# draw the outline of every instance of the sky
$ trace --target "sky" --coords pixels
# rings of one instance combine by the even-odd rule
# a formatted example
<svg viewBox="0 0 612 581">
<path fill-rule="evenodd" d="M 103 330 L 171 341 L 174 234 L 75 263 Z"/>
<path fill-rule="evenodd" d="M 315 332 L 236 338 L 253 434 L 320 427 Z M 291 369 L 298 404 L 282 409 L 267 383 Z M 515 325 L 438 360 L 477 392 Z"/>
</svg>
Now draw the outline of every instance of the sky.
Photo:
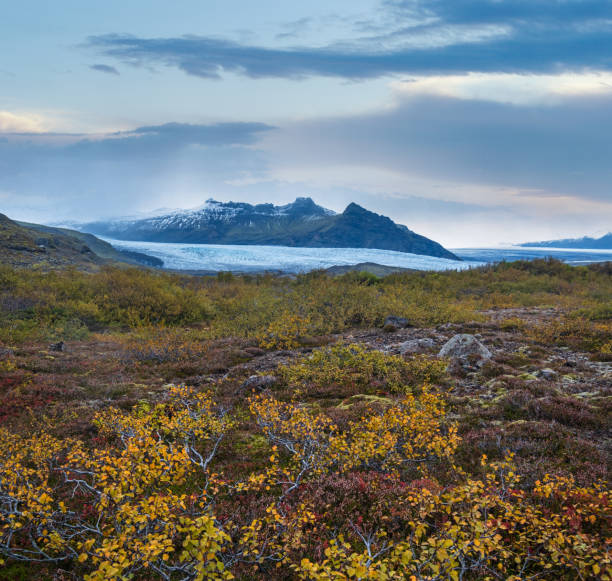
<svg viewBox="0 0 612 581">
<path fill-rule="evenodd" d="M 0 6 L 0 211 L 13 218 L 44 223 L 69 223 L 199 206 L 206 200 L 287 203 L 299 196 L 309 196 L 322 205 L 340 212 L 352 200 L 453 248 L 602 234 L 612 230 L 612 0 L 312 0 L 308 3 L 265 0 L 104 0 L 24 0 Z"/>
</svg>

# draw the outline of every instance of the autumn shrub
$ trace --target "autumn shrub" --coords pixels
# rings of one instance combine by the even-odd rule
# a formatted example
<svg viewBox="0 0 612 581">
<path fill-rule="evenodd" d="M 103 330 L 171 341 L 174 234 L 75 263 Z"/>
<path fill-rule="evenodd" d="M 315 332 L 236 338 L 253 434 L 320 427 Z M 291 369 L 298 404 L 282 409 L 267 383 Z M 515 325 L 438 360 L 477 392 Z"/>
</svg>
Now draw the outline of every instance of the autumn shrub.
<svg viewBox="0 0 612 581">
<path fill-rule="evenodd" d="M 603 413 L 598 413 L 597 408 L 585 401 L 575 397 L 555 395 L 532 401 L 529 406 L 530 416 L 539 419 L 547 421 L 554 421 L 567 426 L 583 428 L 589 430 L 597 429 L 601 430 L 610 425 L 610 419 L 609 414 Z"/>
<path fill-rule="evenodd" d="M 301 386 L 308 386 L 319 389 L 326 386 L 353 387 L 359 390 L 371 391 L 382 390 L 396 392 L 405 392 L 424 383 L 435 383 L 445 379 L 447 362 L 431 358 L 425 355 L 416 355 L 408 359 L 376 350 L 369 350 L 359 344 L 348 344 L 316 349 L 312 354 L 289 365 L 279 366 L 278 371 L 283 380 L 292 385 Z"/>
<path fill-rule="evenodd" d="M 526 327 L 526 323 L 521 318 L 517 317 L 508 317 L 510 318 L 505 318 L 500 321 L 499 325 L 502 330 L 507 331 L 521 331 Z"/>
<path fill-rule="evenodd" d="M 10 271 L 5 269 L 0 277 L 0 296 L 4 297 L 0 304 L 0 316 L 14 327 L 10 340 L 22 340 L 21 333 L 29 330 L 32 336 L 49 337 L 60 335 L 66 338 L 80 338 L 85 330 L 98 330 L 109 327 L 134 328 L 155 324 L 179 325 L 192 324 L 209 319 L 212 314 L 212 306 L 205 293 L 200 290 L 191 289 L 181 277 L 135 269 L 105 268 L 96 273 L 85 273 L 72 270 L 44 273 L 33 271 Z M 33 320 L 36 325 L 27 325 Z"/>
<path fill-rule="evenodd" d="M 216 557 L 221 545 L 230 539 L 215 524 L 207 509 L 209 498 L 205 490 L 189 498 L 180 489 L 192 472 L 199 470 L 206 478 L 208 466 L 230 423 L 223 412 L 218 412 L 208 395 L 180 387 L 172 389 L 172 402 L 129 415 L 111 409 L 97 416 L 96 422 L 102 432 L 117 437 L 117 447 L 89 450 L 78 440 L 58 440 L 45 434 L 22 438 L 3 430 L 0 442 L 0 553 L 18 560 L 59 561 L 70 559 L 84 564 L 87 580 L 119 579 L 138 574 L 172 575 L 178 571 L 192 579 L 227 579 L 232 577 Z"/>
<path fill-rule="evenodd" d="M 527 328 L 526 333 L 528 337 L 537 342 L 547 345 L 551 344 L 571 347 L 576 349 L 590 351 L 598 351 L 608 342 L 612 333 L 612 322 L 594 322 L 588 319 L 574 315 L 553 320 L 549 322 L 533 325 Z"/>
<path fill-rule="evenodd" d="M 214 394 L 175 385 L 164 402 L 139 405 L 129 412 L 110 408 L 97 414 L 94 421 L 100 436 L 94 447 L 74 438 L 57 439 L 44 431 L 25 436 L 0 428 L 0 556 L 6 563 L 43 561 L 70 570 L 73 577 L 87 580 L 154 579 L 204 580 L 250 578 L 323 580 L 336 579 L 450 580 L 554 578 L 610 579 L 610 560 L 606 545 L 609 536 L 610 500 L 608 490 L 598 483 L 580 487 L 571 477 L 550 475 L 525 485 L 512 454 L 492 463 L 483 456 L 478 474 L 470 477 L 460 471 L 443 485 L 428 473 L 433 464 L 453 461 L 459 442 L 455 425 L 446 418 L 444 398 L 425 389 L 421 395 L 402 397 L 384 411 L 372 412 L 340 429 L 330 418 L 303 405 L 280 402 L 262 394 L 249 400 L 252 416 L 270 445 L 267 462 L 230 480 L 216 459 L 226 437 L 245 420 L 241 411 L 230 412 L 216 404 Z"/>
<path fill-rule="evenodd" d="M 593 361 L 606 362 L 612 362 L 612 340 L 604 342 L 599 349 L 591 353 L 591 358 Z"/>
<path fill-rule="evenodd" d="M 293 490 L 302 479 L 330 471 L 343 471 L 371 469 L 386 472 L 402 471 L 421 466 L 428 462 L 451 458 L 458 443 L 457 426 L 446 420 L 445 403 L 441 397 L 424 388 L 420 397 L 408 395 L 401 398 L 393 405 L 378 413 L 374 412 L 350 423 L 342 432 L 326 414 L 312 412 L 303 406 L 279 401 L 270 396 L 256 396 L 250 399 L 250 408 L 264 434 L 272 444 L 285 449 L 291 456 L 289 472 L 285 471 L 283 476 Z M 280 457 L 273 455 L 273 461 L 278 462 Z"/>
<path fill-rule="evenodd" d="M 605 541 L 606 521 L 610 508 L 609 493 L 599 486 L 581 488 L 570 478 L 547 477 L 527 490 L 520 490 L 520 476 L 514 473 L 511 454 L 505 461 L 490 464 L 483 458 L 487 473 L 483 479 L 470 479 L 465 483 L 440 492 L 424 487 L 405 487 L 392 500 L 395 515 L 404 522 L 403 539 L 394 542 L 385 525 L 378 524 L 374 519 L 350 521 L 344 528 L 344 534 L 337 535 L 329 531 L 327 545 L 318 559 L 306 558 L 293 568 L 300 579 L 312 581 L 339 579 L 423 580 L 428 579 L 510 579 L 517 580 L 537 577 L 567 579 L 610 579 L 612 571 Z"/>
<path fill-rule="evenodd" d="M 310 318 L 285 312 L 279 317 L 272 321 L 266 329 L 259 341 L 260 346 L 267 349 L 294 349 L 300 346 L 300 341 L 308 334 Z"/>
<path fill-rule="evenodd" d="M 0 360 L 0 422 L 7 424 L 26 413 L 32 414 L 43 411 L 54 403 L 71 395 L 70 390 L 63 390 L 48 380 L 19 367 L 13 358 Z"/>
<path fill-rule="evenodd" d="M 196 334 L 187 329 L 177 328 L 164 328 L 154 327 L 140 330 L 121 338 L 122 347 L 124 352 L 123 358 L 129 361 L 163 363 L 172 362 L 177 363 L 190 361 L 195 358 L 200 358 L 205 356 L 208 350 L 208 342 L 199 340 Z"/>
<path fill-rule="evenodd" d="M 612 292 L 612 284 L 606 270 L 586 267 L 569 267 L 553 260 L 509 263 L 458 272 L 398 273 L 378 279 L 351 274 L 335 278 L 317 272 L 300 275 L 294 280 L 269 275 L 202 277 L 188 277 L 128 268 L 105 268 L 95 274 L 71 270 L 42 272 L 1 267 L 0 279 L 0 340 L 10 343 L 64 334 L 78 337 L 78 333 L 108 329 L 132 329 L 160 324 L 181 327 L 188 325 L 203 325 L 210 339 L 233 336 L 276 342 L 283 348 L 298 343 L 300 336 L 335 334 L 356 327 L 380 327 L 388 315 L 404 316 L 411 324 L 423 326 L 487 320 L 479 311 L 490 308 L 545 305 L 578 312 L 577 317 L 603 326 L 591 342 L 596 347 L 606 343 L 598 336 L 607 329 L 607 303 Z M 542 341 L 555 332 L 543 330 Z"/>
<path fill-rule="evenodd" d="M 480 470 L 478 460 L 483 453 L 493 460 L 502 460 L 507 449 L 515 451 L 514 461 L 525 485 L 532 485 L 547 474 L 555 474 L 574 477 L 580 486 L 588 486 L 597 481 L 607 481 L 609 474 L 609 459 L 605 451 L 600 449 L 594 441 L 586 435 L 578 436 L 575 429 L 556 423 L 532 419 L 528 420 L 523 419 L 500 425 L 488 426 L 484 428 L 465 428 L 460 430 L 461 440 L 455 455 L 455 462 L 470 474 L 478 474 Z"/>
</svg>

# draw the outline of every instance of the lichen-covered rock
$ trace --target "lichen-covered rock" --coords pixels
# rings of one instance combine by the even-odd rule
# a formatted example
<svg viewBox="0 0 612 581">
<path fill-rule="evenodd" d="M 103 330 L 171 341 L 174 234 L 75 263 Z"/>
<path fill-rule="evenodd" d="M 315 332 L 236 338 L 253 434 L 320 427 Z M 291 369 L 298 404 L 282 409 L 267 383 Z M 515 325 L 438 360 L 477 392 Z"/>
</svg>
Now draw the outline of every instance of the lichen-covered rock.
<svg viewBox="0 0 612 581">
<path fill-rule="evenodd" d="M 410 340 L 402 343 L 398 345 L 398 347 L 400 354 L 413 353 L 422 352 L 435 347 L 435 341 L 430 338 L 422 338 L 420 339 Z"/>
<path fill-rule="evenodd" d="M 458 334 L 451 338 L 442 348 L 439 353 L 439 357 L 450 358 L 452 363 L 459 363 L 463 365 L 472 365 L 480 368 L 484 363 L 492 357 L 491 353 L 475 336 L 468 334 Z"/>
<path fill-rule="evenodd" d="M 552 369 L 548 368 L 544 368 L 544 369 L 539 370 L 536 374 L 537 377 L 542 378 L 546 380 L 553 380 L 557 377 L 557 373 Z"/>
<path fill-rule="evenodd" d="M 277 378 L 272 375 L 252 375 L 243 382 L 242 387 L 246 389 L 254 389 L 260 391 L 262 391 L 272 386 L 277 383 Z"/>
</svg>

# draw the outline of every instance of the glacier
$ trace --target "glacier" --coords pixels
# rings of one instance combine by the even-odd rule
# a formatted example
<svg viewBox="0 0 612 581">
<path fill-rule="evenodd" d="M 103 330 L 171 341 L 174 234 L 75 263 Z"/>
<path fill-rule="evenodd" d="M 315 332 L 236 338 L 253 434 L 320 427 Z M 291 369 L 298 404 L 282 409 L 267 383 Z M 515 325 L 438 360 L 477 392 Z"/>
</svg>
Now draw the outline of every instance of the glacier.
<svg viewBox="0 0 612 581">
<path fill-rule="evenodd" d="M 250 245 L 220 245 L 123 241 L 107 238 L 103 238 L 117 249 L 141 252 L 160 259 L 164 262 L 164 268 L 178 270 L 221 271 L 247 272 L 278 271 L 295 274 L 317 269 L 368 262 L 389 266 L 423 270 L 459 270 L 483 265 L 483 261 L 469 261 L 459 262 L 454 260 L 385 250 L 356 248 L 316 248 Z"/>
<path fill-rule="evenodd" d="M 453 249 L 454 253 L 462 258 L 462 262 L 441 258 L 386 250 L 355 248 L 319 248 L 247 245 L 219 245 L 125 241 L 108 238 L 102 238 L 118 249 L 144 253 L 163 260 L 165 269 L 199 271 L 222 271 L 245 272 L 279 271 L 296 274 L 318 269 L 369 262 L 394 267 L 400 267 L 418 270 L 461 270 L 499 261 L 531 260 L 550 256 L 577 266 L 595 262 L 612 261 L 612 250 L 587 250 L 523 247 L 515 246 L 492 248 Z"/>
</svg>

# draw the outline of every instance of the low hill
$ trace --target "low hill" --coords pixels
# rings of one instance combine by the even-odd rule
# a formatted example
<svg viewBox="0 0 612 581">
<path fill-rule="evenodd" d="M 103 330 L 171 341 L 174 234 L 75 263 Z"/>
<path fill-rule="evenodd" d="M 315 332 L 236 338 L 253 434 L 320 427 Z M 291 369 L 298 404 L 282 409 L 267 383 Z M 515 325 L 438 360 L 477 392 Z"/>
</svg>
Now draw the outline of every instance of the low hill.
<svg viewBox="0 0 612 581">
<path fill-rule="evenodd" d="M 67 229 L 13 221 L 4 214 L 0 214 L 0 260 L 2 264 L 20 267 L 37 266 L 51 268 L 74 266 L 78 268 L 91 269 L 104 264 L 121 263 L 161 267 L 163 263 L 159 259 L 142 254 L 115 250 L 111 245 L 89 234 Z"/>
<path fill-rule="evenodd" d="M 134 241 L 242 245 L 272 245 L 296 247 L 366 248 L 397 251 L 457 260 L 461 260 L 436 242 L 413 232 L 405 226 L 394 223 L 391 219 L 369 211 L 352 202 L 340 215 L 318 205 L 311 198 L 297 198 L 293 203 L 282 206 L 275 206 L 271 204 L 224 203 L 209 199 L 204 206 L 195 210 L 179 211 L 151 218 L 132 220 L 100 221 L 77 226 L 80 230 L 111 238 Z"/>
<path fill-rule="evenodd" d="M 370 262 L 365 262 L 352 265 L 345 265 L 335 266 L 325 269 L 325 272 L 329 275 L 334 276 L 338 276 L 353 272 L 354 273 L 366 273 L 378 277 L 382 277 L 396 273 L 410 273 L 423 272 L 417 270 L 400 267 L 388 266 Z"/>
</svg>

